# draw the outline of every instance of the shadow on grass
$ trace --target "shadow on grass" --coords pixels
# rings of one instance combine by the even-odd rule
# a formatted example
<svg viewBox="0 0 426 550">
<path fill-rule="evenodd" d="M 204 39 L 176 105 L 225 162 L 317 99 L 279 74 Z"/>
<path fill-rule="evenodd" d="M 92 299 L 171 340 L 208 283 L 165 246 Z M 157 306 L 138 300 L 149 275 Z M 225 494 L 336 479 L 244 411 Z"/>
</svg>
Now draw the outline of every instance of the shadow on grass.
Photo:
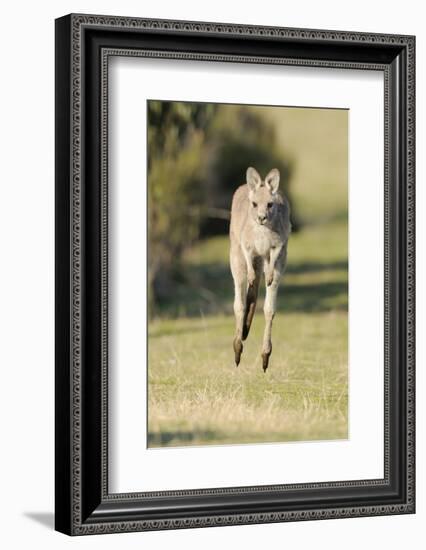
<svg viewBox="0 0 426 550">
<path fill-rule="evenodd" d="M 281 292 L 282 296 L 277 301 L 277 311 L 292 312 L 322 312 L 334 310 L 347 310 L 348 306 L 348 296 L 347 292 L 348 288 L 347 282 L 322 282 L 320 283 L 312 284 L 294 285 L 284 284 Z"/>
<path fill-rule="evenodd" d="M 180 335 L 184 335 L 188 333 L 192 334 L 197 332 L 205 331 L 205 326 L 202 324 L 195 326 L 193 324 L 186 326 L 177 326 L 174 324 L 168 328 L 163 322 L 159 326 L 149 330 L 149 337 L 154 338 L 173 335 L 173 336 Z M 210 328 L 218 327 L 222 326 L 222 321 L 218 320 L 217 322 L 210 322 L 209 325 Z M 205 313 L 204 311 L 201 313 Z"/>
<path fill-rule="evenodd" d="M 232 314 L 233 310 L 234 288 L 229 266 L 223 263 L 217 262 L 198 265 L 188 265 L 185 274 L 185 279 L 174 285 L 168 297 L 157 305 L 159 315 L 173 318 L 220 314 Z M 303 262 L 289 265 L 286 272 L 290 275 L 296 275 L 322 273 L 326 271 L 339 272 L 339 280 L 334 280 L 334 273 L 330 274 L 330 281 L 294 284 L 287 284 L 284 279 L 279 291 L 277 307 L 277 311 L 294 312 L 324 312 L 334 310 L 347 310 L 348 304 L 348 286 L 347 281 L 342 281 L 341 272 L 347 273 L 348 267 L 347 261 L 337 261 L 327 263 Z M 264 295 L 264 283 L 262 282 L 260 294 L 260 301 Z"/>
<path fill-rule="evenodd" d="M 279 442 L 283 443 L 288 442 L 303 441 L 307 442 L 314 441 L 322 441 L 347 440 L 347 433 L 337 434 L 338 433 L 324 431 L 320 433 L 308 435 L 292 431 L 276 433 L 261 433 L 253 434 L 247 433 L 236 436 L 231 433 L 226 433 L 222 431 L 207 431 L 197 430 L 193 432 L 174 431 L 152 432 L 148 433 L 148 448 L 154 449 L 159 448 L 181 447 L 188 446 L 228 445 L 267 444 Z"/>
<path fill-rule="evenodd" d="M 324 263 L 314 262 L 302 262 L 295 264 L 291 264 L 287 265 L 286 272 L 288 274 L 318 273 L 331 270 L 333 271 L 338 270 L 347 272 L 348 268 L 348 261 L 337 261 L 335 262 Z"/>
<path fill-rule="evenodd" d="M 194 444 L 194 442 L 199 441 L 206 443 L 220 439 L 221 434 L 214 431 L 207 431 L 196 430 L 192 431 L 174 431 L 152 432 L 148 432 L 148 447 L 152 448 L 168 446 L 177 446 Z"/>
</svg>

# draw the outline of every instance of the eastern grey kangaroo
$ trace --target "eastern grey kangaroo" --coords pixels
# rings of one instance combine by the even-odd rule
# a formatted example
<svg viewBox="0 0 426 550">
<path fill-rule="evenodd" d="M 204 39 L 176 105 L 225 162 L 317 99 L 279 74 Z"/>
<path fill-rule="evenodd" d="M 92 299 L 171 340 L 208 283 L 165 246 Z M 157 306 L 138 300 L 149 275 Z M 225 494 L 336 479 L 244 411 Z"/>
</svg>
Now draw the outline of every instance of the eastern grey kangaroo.
<svg viewBox="0 0 426 550">
<path fill-rule="evenodd" d="M 265 275 L 266 295 L 264 304 L 265 326 L 262 353 L 263 371 L 267 370 L 272 348 L 271 336 L 272 322 L 276 309 L 276 301 L 279 282 L 287 262 L 287 243 L 291 229 L 289 204 L 286 198 L 278 192 L 280 176 L 278 169 L 272 169 L 263 180 L 254 168 L 248 167 L 246 174 L 246 184 L 242 185 L 235 191 L 232 202 L 230 229 L 230 264 L 235 287 L 234 310 L 236 321 L 236 331 L 233 343 L 236 365 L 239 365 L 243 348 L 242 341 L 247 338 L 255 310 L 260 280 L 263 270 Z"/>
</svg>

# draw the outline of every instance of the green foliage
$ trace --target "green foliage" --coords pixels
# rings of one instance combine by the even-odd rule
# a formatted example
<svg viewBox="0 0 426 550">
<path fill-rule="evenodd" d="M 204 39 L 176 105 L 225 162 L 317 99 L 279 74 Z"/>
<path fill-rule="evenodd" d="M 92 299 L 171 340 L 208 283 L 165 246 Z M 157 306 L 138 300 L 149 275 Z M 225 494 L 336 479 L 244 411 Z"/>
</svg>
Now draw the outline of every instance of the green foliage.
<svg viewBox="0 0 426 550">
<path fill-rule="evenodd" d="M 190 148 L 192 144 L 191 141 L 194 135 L 200 132 L 202 133 L 209 124 L 217 108 L 215 104 L 162 101 L 150 100 L 148 104 L 148 165 L 149 169 L 162 158 L 166 157 L 175 158 L 179 155 L 183 148 Z"/>
<path fill-rule="evenodd" d="M 183 250 L 194 242 L 198 235 L 201 213 L 201 206 L 204 202 L 202 181 L 205 177 L 205 169 L 207 162 L 206 138 L 204 129 L 213 115 L 215 109 L 214 105 L 172 102 L 150 101 L 148 105 L 148 227 L 149 255 L 148 278 L 149 308 L 152 315 L 157 295 L 167 294 L 173 272 L 178 270 L 180 256 Z"/>
</svg>

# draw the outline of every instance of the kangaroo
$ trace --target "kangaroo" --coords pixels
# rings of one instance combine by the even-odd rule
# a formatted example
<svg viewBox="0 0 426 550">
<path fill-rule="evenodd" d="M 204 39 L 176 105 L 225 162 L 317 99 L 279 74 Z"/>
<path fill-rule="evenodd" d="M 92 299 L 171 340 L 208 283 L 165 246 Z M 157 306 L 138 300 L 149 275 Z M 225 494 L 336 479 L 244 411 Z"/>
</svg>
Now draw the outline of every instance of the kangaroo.
<svg viewBox="0 0 426 550">
<path fill-rule="evenodd" d="M 241 185 L 233 194 L 230 227 L 230 265 L 235 287 L 234 308 L 236 323 L 236 331 L 233 343 L 236 367 L 239 365 L 243 348 L 243 342 L 248 336 L 255 310 L 261 276 L 264 270 L 266 289 L 264 307 L 265 325 L 262 352 L 263 371 L 266 372 L 272 350 L 271 334 L 272 324 L 276 309 L 276 301 L 279 282 L 287 262 L 287 242 L 291 231 L 289 203 L 285 197 L 278 192 L 280 176 L 278 169 L 272 169 L 263 181 L 254 167 L 248 167 L 246 174 L 246 184 Z"/>
</svg>

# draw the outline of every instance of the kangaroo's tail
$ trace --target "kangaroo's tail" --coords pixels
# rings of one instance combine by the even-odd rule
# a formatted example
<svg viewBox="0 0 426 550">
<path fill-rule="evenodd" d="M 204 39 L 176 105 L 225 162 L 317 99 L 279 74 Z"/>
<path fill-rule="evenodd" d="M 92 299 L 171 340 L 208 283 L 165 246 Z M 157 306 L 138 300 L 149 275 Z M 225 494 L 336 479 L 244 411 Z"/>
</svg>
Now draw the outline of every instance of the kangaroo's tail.
<svg viewBox="0 0 426 550">
<path fill-rule="evenodd" d="M 245 340 L 248 336 L 253 318 L 255 312 L 258 292 L 259 284 L 259 277 L 257 277 L 253 285 L 248 287 L 246 299 L 246 304 L 244 318 L 242 339 Z"/>
</svg>

